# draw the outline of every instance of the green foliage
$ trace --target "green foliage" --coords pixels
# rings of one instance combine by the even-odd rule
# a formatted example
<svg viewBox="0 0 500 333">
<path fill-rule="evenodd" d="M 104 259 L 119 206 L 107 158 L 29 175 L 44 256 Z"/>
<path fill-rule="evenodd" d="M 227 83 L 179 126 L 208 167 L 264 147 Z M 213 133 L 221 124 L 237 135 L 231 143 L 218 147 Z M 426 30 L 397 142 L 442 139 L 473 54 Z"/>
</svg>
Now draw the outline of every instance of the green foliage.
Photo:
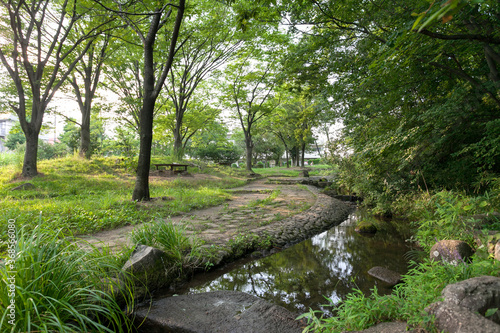
<svg viewBox="0 0 500 333">
<path fill-rule="evenodd" d="M 397 195 L 420 188 L 424 190 L 461 189 L 471 192 L 485 170 L 494 173 L 499 173 L 498 130 L 498 78 L 493 59 L 499 59 L 498 47 L 492 38 L 497 38 L 499 5 L 496 1 L 481 1 L 443 1 L 442 6 L 437 2 L 430 5 L 427 1 L 417 1 L 410 6 L 404 1 L 397 1 L 388 6 L 380 6 L 370 2 L 348 1 L 341 4 L 330 2 L 321 4 L 282 2 L 290 13 L 292 22 L 319 22 L 312 27 L 315 34 L 304 36 L 287 56 L 285 68 L 295 80 L 293 87 L 302 91 L 322 92 L 330 102 L 332 117 L 341 118 L 343 123 L 343 144 L 351 157 L 343 168 L 343 184 L 347 191 L 361 192 L 384 211 Z M 432 23 L 418 33 L 411 29 L 415 22 L 415 14 L 430 17 Z M 437 23 L 437 17 L 445 18 L 457 3 L 465 4 L 446 25 Z M 330 25 L 331 19 L 354 24 Z M 324 79 L 333 72 L 336 80 Z M 467 24 L 472 20 L 476 23 L 475 28 Z M 359 17 L 360 7 L 365 14 Z M 477 40 L 489 41 L 481 45 Z"/>
<path fill-rule="evenodd" d="M 462 240 L 474 246 L 475 242 L 474 235 L 475 220 L 473 215 L 483 213 L 491 213 L 495 210 L 491 205 L 487 197 L 482 196 L 476 197 L 467 197 L 461 194 L 447 191 L 442 191 L 431 197 L 429 202 L 430 206 L 434 206 L 432 210 L 426 211 L 421 221 L 416 222 L 418 229 L 415 238 L 425 249 L 429 250 L 436 241 L 445 239 Z"/>
<path fill-rule="evenodd" d="M 263 162 L 262 161 L 258 161 L 255 165 L 255 168 L 264 168 L 265 166 Z"/>
<path fill-rule="evenodd" d="M 62 133 L 59 138 L 61 142 L 67 145 L 71 152 L 78 151 L 78 150 L 80 143 L 80 130 L 75 123 L 71 122 L 66 122 Z"/>
<path fill-rule="evenodd" d="M 10 131 L 6 138 L 4 145 L 10 150 L 16 150 L 16 148 L 20 145 L 25 144 L 26 140 L 25 136 L 20 127 L 19 123 L 16 123 Z"/>
<path fill-rule="evenodd" d="M 178 269 L 182 269 L 188 266 L 196 267 L 201 263 L 200 247 L 201 243 L 195 238 L 190 239 L 186 234 L 185 229 L 179 226 L 175 226 L 172 222 L 163 221 L 159 220 L 144 224 L 134 229 L 130 236 L 133 243 L 146 245 L 160 249 L 164 251 L 170 259 L 169 263 Z"/>
<path fill-rule="evenodd" d="M 203 160 L 225 165 L 230 165 L 240 159 L 243 151 L 231 141 L 228 140 L 228 128 L 222 123 L 215 121 L 208 125 L 193 136 L 188 147 L 188 151 L 191 156 Z"/>
<path fill-rule="evenodd" d="M 19 151 L 14 151 L 16 152 L 8 152 L 0 153 L 0 166 L 13 166 L 18 165 L 22 166 L 22 161 L 24 157 L 23 152 Z"/>
<path fill-rule="evenodd" d="M 207 161 L 211 161 L 215 163 L 226 165 L 230 165 L 235 162 L 239 160 L 241 156 L 241 150 L 235 145 L 231 142 L 222 143 L 220 142 L 212 142 L 204 146 L 199 146 L 196 148 L 191 149 L 193 157 L 201 159 Z"/>
<path fill-rule="evenodd" d="M 38 150 L 38 159 L 41 160 L 47 160 L 66 156 L 68 153 L 68 151 L 65 145 L 60 143 L 56 143 L 52 144 L 46 142 L 42 140 L 39 141 Z"/>
<path fill-rule="evenodd" d="M 123 287 L 119 287 L 111 278 L 117 276 L 121 267 L 109 259 L 109 253 L 103 253 L 92 247 L 90 251 L 83 250 L 76 245 L 75 240 L 64 236 L 61 230 L 57 230 L 46 224 L 42 223 L 31 231 L 21 226 L 16 233 L 16 259 L 12 265 L 16 268 L 10 269 L 11 262 L 7 261 L 0 266 L 0 275 L 3 281 L 10 281 L 15 288 L 15 298 L 9 298 L 12 290 L 10 284 L 2 283 L 0 287 L 0 310 L 2 314 L 0 321 L 1 330 L 5 332 L 55 332 L 93 331 L 98 332 L 128 332 L 131 328 L 131 322 L 114 297 L 120 297 L 126 300 L 132 299 L 127 280 L 123 280 Z M 11 312 L 5 307 L 11 304 L 11 299 L 15 301 L 15 315 L 14 326 L 9 323 L 10 318 L 6 315 Z"/>
</svg>

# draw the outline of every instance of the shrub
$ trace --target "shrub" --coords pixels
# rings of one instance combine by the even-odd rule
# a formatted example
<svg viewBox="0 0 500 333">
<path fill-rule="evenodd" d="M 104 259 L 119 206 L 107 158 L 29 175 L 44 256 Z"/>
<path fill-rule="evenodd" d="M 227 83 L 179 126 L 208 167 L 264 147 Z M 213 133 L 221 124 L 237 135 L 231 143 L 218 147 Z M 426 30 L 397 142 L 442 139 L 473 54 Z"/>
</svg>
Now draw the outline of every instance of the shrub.
<svg viewBox="0 0 500 333">
<path fill-rule="evenodd" d="M 256 163 L 255 168 L 264 168 L 264 163 L 261 161 L 260 161 Z"/>
<path fill-rule="evenodd" d="M 239 168 L 238 164 L 234 163 L 232 163 L 231 166 L 233 168 Z"/>
<path fill-rule="evenodd" d="M 417 222 L 418 228 L 415 238 L 428 251 L 437 240 L 450 239 L 461 240 L 467 242 L 474 247 L 474 222 L 473 215 L 479 213 L 493 212 L 491 205 L 486 197 L 469 197 L 449 191 L 443 191 L 436 194 L 430 198 L 430 204 L 433 209 L 424 211 L 424 220 Z"/>
</svg>

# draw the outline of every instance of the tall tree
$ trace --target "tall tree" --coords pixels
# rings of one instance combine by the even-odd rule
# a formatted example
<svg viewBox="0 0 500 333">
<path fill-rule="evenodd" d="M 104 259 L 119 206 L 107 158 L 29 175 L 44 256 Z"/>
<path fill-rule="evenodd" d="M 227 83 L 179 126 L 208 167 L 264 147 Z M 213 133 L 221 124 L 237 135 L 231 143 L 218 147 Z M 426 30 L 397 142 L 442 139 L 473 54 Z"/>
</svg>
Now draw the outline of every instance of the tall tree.
<svg viewBox="0 0 500 333">
<path fill-rule="evenodd" d="M 247 55 L 227 67 L 225 71 L 225 82 L 222 87 L 222 100 L 224 104 L 232 110 L 235 117 L 238 121 L 244 134 L 246 150 L 246 170 L 252 172 L 252 151 L 254 146 L 252 141 L 253 127 L 264 117 L 272 112 L 279 104 L 279 99 L 275 97 L 274 93 L 276 69 L 274 63 L 270 62 L 264 63 L 251 60 L 252 53 L 248 53 Z"/>
<path fill-rule="evenodd" d="M 109 42 L 111 38 L 111 34 L 105 34 L 102 38 L 98 38 L 89 49 L 85 56 L 81 58 L 77 65 L 73 74 L 69 81 L 73 87 L 82 117 L 80 125 L 80 142 L 79 153 L 81 157 L 90 158 L 91 154 L 91 119 L 92 103 L 96 94 L 97 87 L 99 86 L 102 68 L 105 61 L 109 53 Z"/>
<path fill-rule="evenodd" d="M 184 116 L 190 109 L 189 105 L 194 93 L 202 81 L 213 71 L 229 60 L 242 44 L 237 32 L 231 25 L 234 21 L 231 10 L 222 4 L 210 1 L 198 3 L 196 13 L 185 26 L 185 34 L 189 36 L 180 48 L 169 76 L 169 80 L 165 85 L 167 94 L 173 103 L 175 110 L 175 125 L 173 129 L 174 143 L 174 155 L 181 159 L 183 154 L 183 147 L 186 143 L 183 139 L 182 133 Z"/>
<path fill-rule="evenodd" d="M 124 4 L 117 2 L 108 6 L 102 2 L 94 0 L 106 9 L 115 13 L 133 30 L 137 38 L 141 41 L 143 56 L 142 88 L 143 90 L 142 103 L 139 116 L 140 136 L 140 148 L 136 178 L 132 199 L 139 201 L 150 199 L 149 182 L 149 175 L 151 160 L 151 152 L 153 133 L 153 120 L 156 101 L 162 89 L 173 62 L 180 30 L 186 8 L 186 0 L 180 0 L 175 3 L 163 1 L 132 1 Z M 157 40 L 161 36 L 170 39 L 168 49 L 163 59 L 154 51 L 159 51 Z M 173 11 L 176 12 L 175 19 L 170 23 Z M 160 66 L 159 70 L 155 71 Z"/>
<path fill-rule="evenodd" d="M 192 98 L 189 104 L 189 111 L 183 115 L 181 125 L 176 121 L 178 109 L 173 104 L 171 100 L 167 100 L 162 106 L 158 115 L 155 121 L 154 134 L 155 141 L 158 142 L 171 145 L 176 140 L 175 133 L 177 133 L 181 146 L 177 148 L 179 152 L 184 152 L 190 140 L 197 132 L 210 126 L 222 111 L 209 105 L 213 102 L 205 96 L 209 96 L 207 89 L 203 89 L 190 98 Z M 174 144 L 172 153 L 177 157 Z"/>
<path fill-rule="evenodd" d="M 11 0 L 0 2 L 1 10 L 5 17 L 2 21 L 3 42 L 0 48 L 0 59 L 16 88 L 17 96 L 10 101 L 10 105 L 17 115 L 26 139 L 26 149 L 24 157 L 22 175 L 29 177 L 37 175 L 37 162 L 38 140 L 44 114 L 49 103 L 71 73 L 78 62 L 91 46 L 93 38 L 99 34 L 106 21 L 85 31 L 69 45 L 68 38 L 76 23 L 85 18 L 89 10 L 81 7 L 77 1 L 64 0 L 59 2 L 24 0 L 16 1 Z M 74 59 L 64 66 L 64 60 Z"/>
</svg>

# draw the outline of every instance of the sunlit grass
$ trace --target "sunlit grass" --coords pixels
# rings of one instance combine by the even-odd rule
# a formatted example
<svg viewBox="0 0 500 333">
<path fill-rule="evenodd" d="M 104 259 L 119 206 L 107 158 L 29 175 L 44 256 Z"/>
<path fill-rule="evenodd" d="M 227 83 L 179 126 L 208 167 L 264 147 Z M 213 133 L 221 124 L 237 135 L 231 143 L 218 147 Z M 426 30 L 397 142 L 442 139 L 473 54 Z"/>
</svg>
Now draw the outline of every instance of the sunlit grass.
<svg viewBox="0 0 500 333">
<path fill-rule="evenodd" d="M 301 171 L 297 168 L 276 167 L 274 168 L 255 168 L 254 171 L 255 172 L 263 176 L 283 176 L 294 177 L 298 177 Z"/>
<path fill-rule="evenodd" d="M 168 264 L 170 269 L 179 270 L 181 271 L 189 267 L 194 268 L 198 266 L 201 261 L 200 247 L 201 243 L 198 239 L 188 237 L 185 230 L 182 226 L 175 225 L 170 221 L 159 220 L 144 224 L 134 229 L 130 236 L 133 243 L 147 245 L 163 250 L 169 259 Z"/>
<path fill-rule="evenodd" d="M 173 216 L 196 209 L 204 208 L 220 204 L 231 197 L 224 189 L 245 184 L 245 179 L 229 176 L 225 173 L 234 174 L 230 168 L 215 167 L 210 173 L 212 176 L 201 179 L 190 177 L 176 177 L 150 178 L 150 191 L 153 198 L 168 197 L 174 200 L 156 200 L 146 203 L 137 203 L 131 200 L 135 179 L 122 163 L 121 159 L 116 157 L 104 158 L 97 158 L 90 160 L 82 159 L 77 156 L 68 157 L 39 162 L 38 167 L 41 175 L 28 180 L 14 181 L 15 176 L 20 174 L 14 166 L 10 165 L 0 167 L 0 214 L 4 220 L 12 219 L 29 229 L 35 228 L 41 212 L 42 222 L 69 234 L 89 234 L 126 225 L 132 225 L 145 222 L 150 222 L 153 218 Z M 14 187 L 27 182 L 33 184 L 33 189 L 11 191 Z M 0 223 L 0 238 L 4 240 L 7 234 L 6 223 Z M 196 172 L 197 168 L 193 168 L 192 173 Z M 0 246 L 0 251 L 6 249 Z"/>
</svg>

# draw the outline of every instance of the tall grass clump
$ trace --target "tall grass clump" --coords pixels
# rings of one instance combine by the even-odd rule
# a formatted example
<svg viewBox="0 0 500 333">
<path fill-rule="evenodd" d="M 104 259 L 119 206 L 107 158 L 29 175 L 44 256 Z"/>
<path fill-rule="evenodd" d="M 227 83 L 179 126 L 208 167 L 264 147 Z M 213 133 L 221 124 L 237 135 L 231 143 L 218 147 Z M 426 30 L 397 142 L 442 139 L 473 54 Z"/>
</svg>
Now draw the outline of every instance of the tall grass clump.
<svg viewBox="0 0 500 333">
<path fill-rule="evenodd" d="M 146 223 L 134 229 L 130 236 L 133 243 L 146 245 L 160 249 L 165 252 L 169 258 L 173 269 L 177 269 L 181 270 L 188 267 L 195 268 L 200 264 L 201 260 L 200 248 L 201 242 L 195 238 L 192 239 L 186 235 L 185 229 L 181 226 L 177 226 L 170 222 L 166 222 L 159 219 L 150 223 Z"/>
<path fill-rule="evenodd" d="M 131 321 L 121 308 L 117 300 L 120 296 L 121 301 L 132 299 L 130 290 L 126 292 L 128 283 L 122 281 L 123 286 L 119 288 L 112 278 L 121 268 L 105 257 L 107 253 L 102 253 L 94 248 L 88 251 L 78 247 L 72 238 L 63 237 L 62 231 L 55 231 L 41 225 L 30 231 L 21 228 L 16 232 L 15 262 L 7 261 L 0 266 L 0 275 L 2 282 L 0 289 L 0 331 L 5 332 L 128 332 L 131 328 Z M 7 315 L 11 313 L 15 314 L 15 319 Z M 14 307 L 12 313 L 9 306 Z"/>
</svg>

